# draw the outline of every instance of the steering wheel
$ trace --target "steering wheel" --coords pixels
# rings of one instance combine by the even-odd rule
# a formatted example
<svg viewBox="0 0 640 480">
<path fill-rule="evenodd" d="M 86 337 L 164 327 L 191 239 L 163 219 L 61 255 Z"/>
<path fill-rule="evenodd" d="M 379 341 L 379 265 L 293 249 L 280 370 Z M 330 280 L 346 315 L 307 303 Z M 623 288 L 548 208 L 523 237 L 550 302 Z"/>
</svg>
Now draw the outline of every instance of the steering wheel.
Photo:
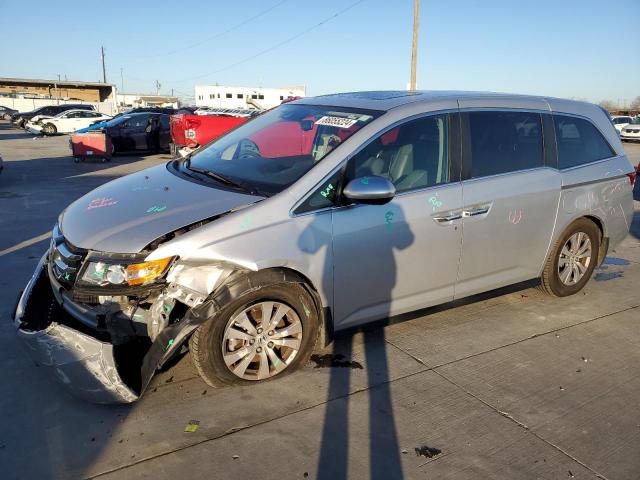
<svg viewBox="0 0 640 480">
<path fill-rule="evenodd" d="M 244 139 L 239 142 L 236 154 L 236 159 L 246 159 L 259 158 L 261 157 L 259 149 L 256 143 L 248 139 Z"/>
</svg>

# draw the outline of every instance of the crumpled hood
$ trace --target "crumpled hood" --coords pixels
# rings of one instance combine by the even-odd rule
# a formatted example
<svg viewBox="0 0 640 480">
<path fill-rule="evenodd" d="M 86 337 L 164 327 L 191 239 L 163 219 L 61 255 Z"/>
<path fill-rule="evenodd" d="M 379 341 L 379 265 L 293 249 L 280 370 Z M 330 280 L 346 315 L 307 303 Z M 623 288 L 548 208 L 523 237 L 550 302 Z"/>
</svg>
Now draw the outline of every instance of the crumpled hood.
<svg viewBox="0 0 640 480">
<path fill-rule="evenodd" d="M 61 230 L 66 239 L 76 247 L 111 253 L 137 253 L 158 237 L 188 225 L 262 199 L 261 197 L 216 188 L 215 184 L 204 186 L 177 176 L 167 170 L 166 165 L 160 165 L 112 181 L 94 190 L 72 203 L 63 213 L 60 223 Z"/>
</svg>

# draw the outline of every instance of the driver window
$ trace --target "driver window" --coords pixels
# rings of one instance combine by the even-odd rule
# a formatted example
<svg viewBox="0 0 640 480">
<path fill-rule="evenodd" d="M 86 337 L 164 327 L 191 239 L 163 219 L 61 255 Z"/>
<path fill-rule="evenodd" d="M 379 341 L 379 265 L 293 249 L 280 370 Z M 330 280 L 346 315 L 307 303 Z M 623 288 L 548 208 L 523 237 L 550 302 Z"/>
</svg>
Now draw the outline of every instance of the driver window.
<svg viewBox="0 0 640 480">
<path fill-rule="evenodd" d="M 449 182 L 448 135 L 448 114 L 426 116 L 425 117 L 402 124 L 384 133 L 373 140 L 348 162 L 346 184 L 350 180 L 367 176 L 379 176 L 389 179 L 394 185 L 398 193 L 429 187 Z"/>
</svg>

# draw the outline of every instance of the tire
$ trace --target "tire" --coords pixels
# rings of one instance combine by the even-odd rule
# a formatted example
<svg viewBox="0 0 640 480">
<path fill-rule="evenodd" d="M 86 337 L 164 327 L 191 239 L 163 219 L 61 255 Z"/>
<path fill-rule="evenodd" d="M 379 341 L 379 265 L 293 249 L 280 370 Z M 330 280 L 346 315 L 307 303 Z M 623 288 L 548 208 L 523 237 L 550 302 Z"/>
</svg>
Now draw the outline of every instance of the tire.
<svg viewBox="0 0 640 480">
<path fill-rule="evenodd" d="M 541 278 L 541 290 L 550 295 L 558 297 L 565 297 L 579 292 L 589 280 L 598 262 L 601 239 L 600 229 L 590 219 L 580 218 L 572 223 L 565 231 L 555 244 L 546 262 Z M 584 252 L 580 258 L 574 256 L 575 253 L 580 253 L 586 246 L 585 236 L 589 240 L 590 254 Z M 572 254 L 567 257 L 566 252 Z"/>
<path fill-rule="evenodd" d="M 189 345 L 193 362 L 199 374 L 208 385 L 215 387 L 238 384 L 250 384 L 267 381 L 289 374 L 307 363 L 318 338 L 319 321 L 313 299 L 301 285 L 293 283 L 278 283 L 264 286 L 244 293 L 221 309 L 216 315 L 208 320 L 196 330 L 190 339 Z M 272 311 L 274 317 L 281 305 L 290 309 L 271 331 L 259 334 L 262 306 L 266 302 L 275 302 Z M 286 357 L 295 351 L 291 347 L 274 345 L 270 338 L 274 341 L 279 333 L 295 324 L 296 316 L 300 323 L 301 329 L 298 349 L 290 358 Z M 223 349 L 229 354 L 244 351 L 255 352 L 238 358 L 237 362 L 228 367 L 225 359 Z M 254 335 L 235 321 L 242 313 L 252 308 L 246 315 L 254 328 Z M 248 339 L 230 339 L 239 331 L 251 338 L 254 343 L 250 344 Z M 263 357 L 268 365 L 268 376 L 260 376 Z M 232 372 L 232 367 L 244 372 L 244 377 Z M 283 341 L 296 343 L 296 339 L 287 336 Z M 250 357 L 254 359 L 246 365 L 240 365 Z M 277 355 L 277 360 L 273 361 L 271 355 L 274 351 Z M 262 348 L 262 353 L 257 353 Z"/>
<path fill-rule="evenodd" d="M 42 133 L 46 135 L 54 135 L 58 132 L 56 126 L 50 123 L 48 123 L 44 125 L 42 129 Z"/>
</svg>

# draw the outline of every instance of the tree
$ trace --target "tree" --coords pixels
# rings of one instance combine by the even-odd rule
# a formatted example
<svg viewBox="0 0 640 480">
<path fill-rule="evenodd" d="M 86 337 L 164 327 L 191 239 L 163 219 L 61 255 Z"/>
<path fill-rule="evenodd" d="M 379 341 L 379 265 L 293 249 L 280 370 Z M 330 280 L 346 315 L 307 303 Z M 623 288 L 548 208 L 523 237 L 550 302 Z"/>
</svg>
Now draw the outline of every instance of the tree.
<svg viewBox="0 0 640 480">
<path fill-rule="evenodd" d="M 635 110 L 640 110 L 640 96 L 638 96 L 632 101 L 630 105 L 630 109 Z"/>
<path fill-rule="evenodd" d="M 603 100 L 599 102 L 599 105 L 605 109 L 610 112 L 613 111 L 617 110 L 617 106 L 615 105 L 613 101 L 607 100 Z"/>
</svg>

